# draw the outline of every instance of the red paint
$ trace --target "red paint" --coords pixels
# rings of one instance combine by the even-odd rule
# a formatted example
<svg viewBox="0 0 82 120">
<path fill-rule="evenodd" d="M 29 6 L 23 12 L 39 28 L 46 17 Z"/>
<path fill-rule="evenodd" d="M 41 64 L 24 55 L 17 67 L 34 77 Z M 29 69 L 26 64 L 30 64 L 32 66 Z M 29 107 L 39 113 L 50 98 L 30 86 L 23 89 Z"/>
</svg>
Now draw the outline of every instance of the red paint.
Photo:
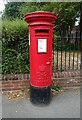
<svg viewBox="0 0 82 120">
<path fill-rule="evenodd" d="M 56 19 L 56 15 L 48 12 L 31 12 L 33 13 L 26 14 L 24 17 L 26 22 L 28 22 L 29 28 L 30 44 L 30 54 L 29 52 L 30 56 L 30 83 L 32 86 L 39 87 L 43 87 L 51 85 L 52 68 L 52 22 Z M 37 46 L 40 45 L 39 47 Z M 43 51 L 41 52 L 38 51 Z M 44 45 L 45 43 L 45 47 Z"/>
</svg>

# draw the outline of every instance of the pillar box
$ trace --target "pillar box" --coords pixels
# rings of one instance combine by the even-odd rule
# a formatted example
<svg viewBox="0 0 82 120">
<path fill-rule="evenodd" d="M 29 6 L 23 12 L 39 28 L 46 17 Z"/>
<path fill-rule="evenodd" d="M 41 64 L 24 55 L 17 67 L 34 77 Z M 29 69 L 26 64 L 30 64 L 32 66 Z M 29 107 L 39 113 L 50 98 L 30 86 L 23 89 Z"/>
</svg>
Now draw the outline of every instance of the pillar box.
<svg viewBox="0 0 82 120">
<path fill-rule="evenodd" d="M 25 15 L 24 18 L 27 23 L 28 23 L 29 41 L 29 45 L 30 51 L 29 49 L 30 59 L 30 98 L 32 103 L 37 103 L 35 104 L 42 103 L 49 103 L 50 101 L 51 93 L 51 89 L 52 67 L 52 24 L 54 20 L 55 22 L 56 16 L 56 15 L 49 12 L 46 12 L 41 11 L 37 12 L 33 12 Z"/>
</svg>

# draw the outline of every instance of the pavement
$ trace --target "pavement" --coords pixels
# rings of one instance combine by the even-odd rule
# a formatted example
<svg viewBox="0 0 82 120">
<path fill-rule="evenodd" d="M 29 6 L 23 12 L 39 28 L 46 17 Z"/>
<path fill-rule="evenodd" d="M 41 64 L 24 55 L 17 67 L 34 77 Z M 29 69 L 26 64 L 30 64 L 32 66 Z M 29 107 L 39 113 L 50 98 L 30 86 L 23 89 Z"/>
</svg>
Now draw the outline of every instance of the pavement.
<svg viewBox="0 0 82 120">
<path fill-rule="evenodd" d="M 59 95 L 54 96 L 51 101 L 49 105 L 45 106 L 46 105 L 42 106 L 33 105 L 28 98 L 18 99 L 13 100 L 9 100 L 6 95 L 3 95 L 2 98 L 2 118 L 80 118 L 80 90 L 79 88 L 77 89 L 71 89 L 67 90 L 64 92 L 63 92 Z"/>
</svg>

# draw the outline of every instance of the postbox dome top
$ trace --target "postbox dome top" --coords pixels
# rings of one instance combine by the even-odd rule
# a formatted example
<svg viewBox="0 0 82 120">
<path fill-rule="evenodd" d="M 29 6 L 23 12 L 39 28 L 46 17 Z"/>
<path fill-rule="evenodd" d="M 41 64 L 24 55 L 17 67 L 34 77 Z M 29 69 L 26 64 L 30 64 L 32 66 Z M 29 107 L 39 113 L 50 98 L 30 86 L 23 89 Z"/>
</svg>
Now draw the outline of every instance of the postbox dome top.
<svg viewBox="0 0 82 120">
<path fill-rule="evenodd" d="M 51 24 L 54 20 L 55 22 L 56 16 L 56 15 L 50 12 L 45 11 L 47 12 L 43 11 L 35 11 L 37 12 L 32 12 L 24 15 L 24 17 L 25 21 L 29 23 L 34 22 L 38 22 L 38 21 L 42 22 L 46 21 L 44 22 L 50 22 Z"/>
</svg>

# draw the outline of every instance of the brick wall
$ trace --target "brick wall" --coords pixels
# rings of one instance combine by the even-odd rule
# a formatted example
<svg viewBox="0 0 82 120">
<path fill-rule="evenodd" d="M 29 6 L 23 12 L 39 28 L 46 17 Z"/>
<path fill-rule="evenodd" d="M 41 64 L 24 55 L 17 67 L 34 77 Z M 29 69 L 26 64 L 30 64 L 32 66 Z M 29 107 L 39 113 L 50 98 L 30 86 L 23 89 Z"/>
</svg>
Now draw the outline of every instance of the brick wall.
<svg viewBox="0 0 82 120">
<path fill-rule="evenodd" d="M 75 71 L 69 71 L 57 72 L 53 73 L 53 79 L 57 85 L 58 83 L 65 87 L 70 87 L 77 86 L 81 86 L 82 82 L 82 78 L 81 71 L 79 70 Z"/>
<path fill-rule="evenodd" d="M 0 82 L 1 85 L 2 83 L 2 91 L 9 91 L 16 90 L 20 90 L 24 89 L 24 87 L 29 85 L 29 81 L 25 80 L 13 80 L 15 81 L 11 80 L 7 80 L 9 81 L 4 81 Z"/>
<path fill-rule="evenodd" d="M 25 86 L 29 85 L 29 75 L 27 74 L 20 74 L 22 75 L 18 74 L 13 75 L 15 74 L 8 74 L 6 75 L 2 75 L 1 78 L 2 76 L 2 81 L 0 81 L 0 88 L 2 88 L 2 91 L 7 91 L 16 90 L 20 90 L 24 89 Z M 64 87 L 72 87 L 81 86 L 82 82 L 82 76 L 80 71 L 66 71 L 68 72 L 64 71 L 65 72 L 57 72 L 53 73 L 52 81 L 53 79 L 56 84 L 60 84 Z"/>
</svg>

